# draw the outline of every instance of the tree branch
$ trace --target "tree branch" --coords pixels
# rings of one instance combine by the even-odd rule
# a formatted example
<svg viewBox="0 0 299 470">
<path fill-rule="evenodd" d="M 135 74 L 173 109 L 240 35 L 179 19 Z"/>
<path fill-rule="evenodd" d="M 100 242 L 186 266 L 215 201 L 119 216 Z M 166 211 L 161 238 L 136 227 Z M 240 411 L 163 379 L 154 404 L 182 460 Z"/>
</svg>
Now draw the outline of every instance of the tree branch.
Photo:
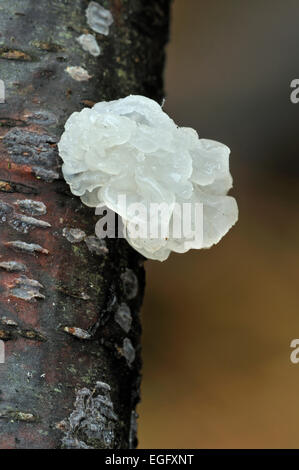
<svg viewBox="0 0 299 470">
<path fill-rule="evenodd" d="M 89 2 L 83 0 L 22 0 L 2 0 L 1 5 L 0 28 L 0 79 L 4 81 L 6 90 L 6 104 L 0 104 L 0 338 L 5 341 L 6 363 L 0 365 L 0 448 L 57 448 L 61 447 L 126 448 L 135 446 L 135 407 L 139 400 L 140 370 L 141 366 L 140 347 L 141 324 L 139 314 L 144 288 L 143 259 L 122 239 L 109 239 L 104 245 L 94 238 L 94 228 L 98 218 L 70 192 L 62 177 L 57 149 L 57 144 L 65 122 L 71 113 L 99 101 L 115 99 L 131 94 L 143 94 L 161 102 L 163 97 L 162 76 L 164 61 L 164 47 L 168 37 L 169 0 L 102 0 L 100 4 L 111 11 L 114 21 L 107 36 L 93 33 L 87 25 L 85 12 Z M 101 55 L 95 57 L 81 47 L 76 38 L 87 33 L 94 34 L 101 49 Z M 83 67 L 89 79 L 80 82 L 69 67 Z M 130 308 L 132 323 L 130 329 L 125 325 L 124 304 Z"/>
</svg>

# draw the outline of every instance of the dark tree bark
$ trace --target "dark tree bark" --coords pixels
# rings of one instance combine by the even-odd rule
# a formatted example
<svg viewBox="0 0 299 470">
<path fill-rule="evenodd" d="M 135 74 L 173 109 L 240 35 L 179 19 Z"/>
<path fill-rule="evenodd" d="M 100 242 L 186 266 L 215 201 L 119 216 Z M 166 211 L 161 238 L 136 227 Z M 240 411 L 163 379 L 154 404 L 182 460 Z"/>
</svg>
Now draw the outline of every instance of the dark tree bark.
<svg viewBox="0 0 299 470">
<path fill-rule="evenodd" d="M 143 259 L 122 239 L 110 239 L 103 246 L 93 238 L 97 216 L 71 194 L 61 175 L 57 144 L 66 119 L 74 111 L 98 101 L 115 99 L 131 94 L 143 94 L 161 102 L 163 97 L 162 74 L 164 62 L 164 47 L 168 36 L 169 0 L 101 0 L 100 4 L 111 11 L 114 19 L 108 36 L 95 35 L 103 53 L 97 58 L 84 51 L 76 39 L 83 33 L 91 33 L 85 18 L 87 0 L 2 0 L 0 20 L 0 79 L 4 81 L 6 89 L 6 103 L 0 105 L 0 339 L 5 340 L 6 362 L 0 365 L 0 448 L 57 448 L 61 447 L 126 448 L 136 446 L 135 409 L 139 399 L 141 359 L 140 352 L 141 323 L 139 314 L 144 288 Z M 114 315 L 123 302 L 131 309 L 132 325 L 129 332 L 125 314 L 119 325 Z M 78 81 L 65 70 L 73 66 L 83 67 L 89 74 L 88 81 Z"/>
</svg>

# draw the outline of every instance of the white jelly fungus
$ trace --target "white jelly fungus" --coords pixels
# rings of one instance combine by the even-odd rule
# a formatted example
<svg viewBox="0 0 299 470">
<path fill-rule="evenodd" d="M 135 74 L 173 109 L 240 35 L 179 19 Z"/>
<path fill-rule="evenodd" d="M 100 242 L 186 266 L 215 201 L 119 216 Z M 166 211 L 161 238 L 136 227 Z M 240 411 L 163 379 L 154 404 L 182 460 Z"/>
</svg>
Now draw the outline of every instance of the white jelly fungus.
<svg viewBox="0 0 299 470">
<path fill-rule="evenodd" d="M 190 128 L 178 127 L 156 102 L 146 97 L 132 95 L 125 98 L 109 102 L 96 103 L 92 109 L 85 108 L 80 112 L 73 113 L 67 121 L 59 145 L 60 156 L 63 160 L 63 174 L 73 194 L 80 196 L 83 203 L 90 207 L 105 206 L 119 214 L 127 230 L 126 235 L 127 240 L 135 249 L 146 257 L 162 261 L 168 257 L 171 251 L 182 253 L 192 248 L 207 248 L 218 242 L 236 222 L 238 217 L 238 208 L 235 199 L 227 194 L 232 185 L 232 178 L 229 171 L 229 148 L 221 143 L 205 139 L 199 139 L 197 132 Z M 170 231 L 178 217 L 177 206 L 188 206 L 190 210 L 189 228 L 183 227 L 181 236 L 170 233 L 165 236 L 165 225 Z M 136 207 L 139 203 L 148 209 L 153 205 L 165 204 L 168 208 L 163 219 L 152 216 L 150 210 L 136 214 Z M 145 236 L 143 230 L 138 237 L 132 227 L 136 224 L 142 227 L 152 223 L 157 230 L 163 222 L 161 237 Z M 191 208 L 196 206 L 202 206 L 202 238 L 196 236 L 196 217 Z M 120 202 L 126 196 L 126 209 Z"/>
</svg>

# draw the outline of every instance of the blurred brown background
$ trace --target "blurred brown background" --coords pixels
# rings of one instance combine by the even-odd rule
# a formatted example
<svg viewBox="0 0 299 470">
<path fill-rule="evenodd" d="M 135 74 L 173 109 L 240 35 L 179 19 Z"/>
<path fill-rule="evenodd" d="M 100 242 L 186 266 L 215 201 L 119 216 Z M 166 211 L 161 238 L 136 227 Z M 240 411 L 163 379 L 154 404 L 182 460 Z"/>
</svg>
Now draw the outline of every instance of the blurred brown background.
<svg viewBox="0 0 299 470">
<path fill-rule="evenodd" d="M 231 147 L 231 170 L 234 177 L 234 188 L 231 193 L 237 198 L 240 212 L 239 222 L 218 245 L 209 250 L 171 256 L 165 263 L 147 261 L 147 291 L 143 311 L 144 333 L 144 363 L 143 400 L 140 408 L 140 448 L 299 448 L 299 366 L 290 362 L 290 340 L 299 337 L 299 287 L 298 278 L 299 258 L 298 237 L 299 231 L 298 208 L 298 141 L 299 107 L 290 102 L 290 81 L 299 77 L 299 0 L 176 0 L 174 4 L 171 40 L 168 50 L 168 63 L 166 72 L 167 110 L 179 125 L 195 127 L 202 137 L 218 140 Z"/>
</svg>

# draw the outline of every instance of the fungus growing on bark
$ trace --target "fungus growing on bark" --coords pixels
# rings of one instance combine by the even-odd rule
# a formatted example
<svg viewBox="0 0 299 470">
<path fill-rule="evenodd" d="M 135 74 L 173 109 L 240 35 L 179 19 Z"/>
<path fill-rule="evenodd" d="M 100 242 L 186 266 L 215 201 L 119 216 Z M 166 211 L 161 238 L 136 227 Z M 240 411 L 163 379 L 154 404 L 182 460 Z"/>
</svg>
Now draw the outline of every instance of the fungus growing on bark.
<svg viewBox="0 0 299 470">
<path fill-rule="evenodd" d="M 131 95 L 125 98 L 109 102 L 101 102 L 94 105 L 92 109 L 86 108 L 71 115 L 65 125 L 65 130 L 58 145 L 60 154 L 63 160 L 63 174 L 73 194 L 80 196 L 83 203 L 90 207 L 98 207 L 105 206 L 120 215 L 124 224 L 126 240 L 145 257 L 162 261 L 168 257 L 171 251 L 182 253 L 194 248 L 208 248 L 217 243 L 238 220 L 238 208 L 235 199 L 227 194 L 232 185 L 232 179 L 229 169 L 229 159 L 230 149 L 221 143 L 206 139 L 200 139 L 196 131 L 190 128 L 178 127 L 156 102 L 143 96 Z M 181 232 L 177 232 L 177 225 L 181 225 Z M 189 218 L 185 220 L 185 207 Z M 196 211 L 201 207 L 201 213 Z M 157 209 L 161 210 L 162 216 Z"/>
</svg>

